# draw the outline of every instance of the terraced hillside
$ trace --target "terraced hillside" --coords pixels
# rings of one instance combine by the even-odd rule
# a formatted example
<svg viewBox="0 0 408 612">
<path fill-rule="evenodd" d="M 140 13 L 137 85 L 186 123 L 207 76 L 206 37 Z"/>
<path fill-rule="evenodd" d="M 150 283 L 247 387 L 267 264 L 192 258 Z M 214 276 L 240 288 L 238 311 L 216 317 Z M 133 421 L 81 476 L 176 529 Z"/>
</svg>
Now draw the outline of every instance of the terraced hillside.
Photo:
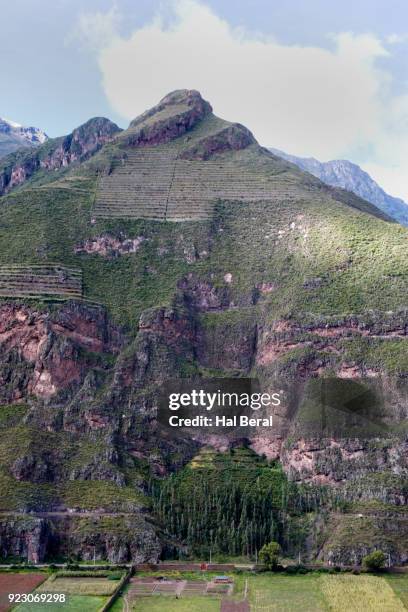
<svg viewBox="0 0 408 612">
<path fill-rule="evenodd" d="M 176 152 L 168 147 L 155 147 L 150 149 L 131 151 L 126 155 L 126 159 L 119 163 L 111 174 L 102 177 L 99 181 L 95 207 L 93 213 L 94 217 L 143 218 L 159 220 L 166 220 L 168 202 L 174 174 L 176 161 Z"/>
<path fill-rule="evenodd" d="M 149 129 L 174 121 L 177 127 L 189 109 L 188 105 L 175 103 L 132 122 L 129 129 L 118 135 L 113 142 L 117 152 L 108 170 L 98 181 L 93 218 L 149 219 L 163 221 L 198 221 L 212 218 L 216 202 L 247 202 L 266 201 L 271 204 L 319 198 L 322 185 L 312 180 L 299 182 L 299 176 L 293 173 L 290 166 L 277 163 L 277 159 L 266 150 L 260 148 L 250 132 L 240 125 L 227 122 L 216 117 L 207 109 L 186 135 L 168 141 L 165 135 L 160 143 L 153 130 L 153 136 L 145 136 Z M 361 199 L 360 205 L 365 206 Z"/>
<path fill-rule="evenodd" d="M 219 119 L 197 92 L 183 90 L 170 94 L 122 131 L 102 117 L 28 155 L 9 155 L 0 166 L 0 291 L 0 421 L 6 446 L 0 454 L 0 474 L 6 493 L 1 507 L 9 512 L 0 525 L 4 555 L 42 559 L 73 554 L 77 558 L 146 561 L 192 549 L 204 551 L 212 532 L 220 553 L 253 554 L 268 539 L 277 539 L 286 553 L 341 563 L 355 562 L 380 545 L 396 564 L 407 559 L 408 551 L 397 527 L 405 521 L 408 498 L 407 432 L 408 398 L 408 232 L 369 203 L 345 191 L 331 188 L 260 147 L 246 127 Z M 213 438 L 204 432 L 176 438 L 156 420 L 159 395 L 165 380 L 194 377 L 248 377 L 258 379 L 262 392 L 282 390 L 285 401 L 274 411 L 272 432 L 255 426 L 247 439 Z M 189 523 L 185 512 L 172 509 L 173 498 L 189 503 Z M 201 511 L 207 532 L 194 507 L 196 483 L 200 488 Z M 236 502 L 238 473 L 247 503 Z M 205 482 L 196 478 L 197 469 L 209 471 Z M 223 520 L 229 540 L 216 530 Z M 51 507 L 57 516 L 41 516 Z M 191 470 L 179 471 L 191 461 Z M 203 446 L 213 449 L 200 455 Z M 217 462 L 210 456 L 216 447 Z"/>
<path fill-rule="evenodd" d="M 24 265 L 20 264 L 10 264 L 6 265 L 0 265 L 0 296 L 11 298 L 40 298 L 44 299 L 48 297 L 63 299 L 82 299 L 82 273 L 80 269 L 76 268 L 69 268 L 63 265 L 41 264 Z"/>
<path fill-rule="evenodd" d="M 246 202 L 266 200 L 272 203 L 303 198 L 308 196 L 306 188 L 302 189 L 289 177 L 278 174 L 266 174 L 262 162 L 258 168 L 255 162 L 231 158 L 214 161 L 187 161 L 179 158 L 176 147 L 163 147 L 157 146 L 129 152 L 124 160 L 116 166 L 112 173 L 99 180 L 94 213 L 94 217 L 117 218 L 143 218 L 157 220 L 180 221 L 211 219 L 217 200 Z"/>
</svg>

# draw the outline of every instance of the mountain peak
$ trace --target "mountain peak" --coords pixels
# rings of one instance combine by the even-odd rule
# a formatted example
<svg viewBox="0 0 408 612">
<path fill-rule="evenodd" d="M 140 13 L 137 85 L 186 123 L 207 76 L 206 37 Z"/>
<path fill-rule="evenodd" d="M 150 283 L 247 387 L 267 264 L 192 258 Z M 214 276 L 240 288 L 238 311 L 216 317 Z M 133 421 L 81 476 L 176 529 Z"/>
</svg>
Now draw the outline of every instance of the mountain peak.
<svg viewBox="0 0 408 612">
<path fill-rule="evenodd" d="M 179 104 L 185 104 L 191 107 L 203 106 L 208 112 L 212 112 L 213 109 L 209 103 L 203 99 L 199 91 L 195 90 L 181 89 L 169 93 L 160 101 L 158 106 L 169 106 Z"/>
<path fill-rule="evenodd" d="M 87 140 L 93 140 L 97 139 L 99 144 L 101 144 L 105 141 L 109 140 L 117 133 L 122 130 L 113 122 L 107 118 L 103 117 L 93 117 L 73 130 L 70 136 L 73 141 L 86 139 Z"/>
<path fill-rule="evenodd" d="M 195 90 L 182 89 L 171 92 L 161 99 L 158 104 L 134 119 L 130 124 L 124 136 L 127 144 L 134 146 L 164 143 L 180 136 L 193 127 L 204 118 L 212 113 L 212 106 L 202 98 L 201 94 Z"/>
<path fill-rule="evenodd" d="M 195 110 L 203 116 L 212 112 L 212 108 L 210 104 L 202 98 L 201 94 L 196 90 L 180 89 L 169 93 L 160 100 L 158 104 L 154 106 L 137 117 L 129 125 L 133 127 L 141 124 L 151 117 L 165 111 L 170 114 L 176 114 L 182 110 L 187 110 L 188 109 Z"/>
<path fill-rule="evenodd" d="M 0 196 L 29 179 L 37 170 L 49 171 L 68 166 L 73 163 L 84 161 L 96 153 L 103 145 L 112 140 L 117 133 L 123 131 L 114 123 L 105 117 L 94 117 L 75 129 L 68 135 L 49 140 L 46 146 L 41 146 L 28 152 L 23 151 L 24 156 L 12 155 L 3 159 L 3 168 L 0 172 Z"/>
<path fill-rule="evenodd" d="M 385 192 L 369 174 L 356 164 L 348 160 L 342 159 L 333 160 L 326 162 L 322 162 L 312 157 L 299 157 L 288 154 L 278 149 L 270 148 L 269 150 L 276 155 L 297 165 L 299 168 L 312 174 L 328 185 L 345 189 L 364 199 L 372 204 L 403 225 L 408 226 L 408 205 L 402 200 L 392 196 Z"/>
<path fill-rule="evenodd" d="M 21 128 L 24 127 L 20 124 L 12 121 L 3 117 L 0 117 L 0 129 L 4 124 L 6 127 L 13 128 Z"/>
<path fill-rule="evenodd" d="M 28 127 L 23 126 L 16 122 L 0 117 L 0 158 L 22 147 L 34 147 L 43 144 L 49 137 L 41 130 L 32 126 Z"/>
</svg>

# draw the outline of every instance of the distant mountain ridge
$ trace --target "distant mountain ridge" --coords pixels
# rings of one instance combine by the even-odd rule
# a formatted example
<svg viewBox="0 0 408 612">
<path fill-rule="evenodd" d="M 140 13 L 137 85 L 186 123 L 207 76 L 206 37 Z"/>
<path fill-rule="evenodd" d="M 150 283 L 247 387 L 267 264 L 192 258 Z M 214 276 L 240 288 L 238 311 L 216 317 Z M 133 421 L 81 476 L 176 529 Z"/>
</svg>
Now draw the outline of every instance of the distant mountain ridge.
<svg viewBox="0 0 408 612">
<path fill-rule="evenodd" d="M 0 158 L 22 147 L 34 147 L 44 143 L 49 138 L 41 129 L 32 126 L 26 127 L 14 122 L 1 117 L 0 118 Z"/>
<path fill-rule="evenodd" d="M 350 191 L 368 201 L 397 221 L 403 225 L 408 226 L 408 204 L 401 199 L 389 195 L 372 179 L 370 175 L 361 169 L 358 165 L 346 160 L 334 160 L 326 162 L 321 162 L 313 157 L 307 158 L 299 157 L 288 154 L 278 149 L 268 148 L 271 152 L 280 157 L 295 164 L 300 168 L 312 174 L 327 184 L 335 187 L 339 187 Z"/>
</svg>

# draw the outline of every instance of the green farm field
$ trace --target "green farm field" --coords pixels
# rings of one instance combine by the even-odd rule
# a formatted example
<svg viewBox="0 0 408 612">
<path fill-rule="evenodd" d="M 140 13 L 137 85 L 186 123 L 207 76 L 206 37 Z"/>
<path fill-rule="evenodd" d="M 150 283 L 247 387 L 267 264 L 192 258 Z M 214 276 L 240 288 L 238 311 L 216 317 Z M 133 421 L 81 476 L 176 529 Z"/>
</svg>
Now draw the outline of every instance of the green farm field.
<svg viewBox="0 0 408 612">
<path fill-rule="evenodd" d="M 408 576 L 393 576 L 389 579 L 381 576 L 363 575 L 356 576 L 351 574 L 331 575 L 310 574 L 301 576 L 267 575 L 255 577 L 249 580 L 249 595 L 251 611 L 256 612 L 295 612 L 299 610 L 303 612 L 403 612 L 408 609 L 404 604 L 402 596 L 407 593 L 408 585 Z"/>
<path fill-rule="evenodd" d="M 47 612 L 98 612 L 106 601 L 107 597 L 95 596 L 69 595 L 65 603 L 54 603 L 46 604 L 46 608 Z M 40 608 L 38 603 L 28 603 L 26 604 L 22 604 L 15 608 L 15 612 L 39 612 Z"/>
<path fill-rule="evenodd" d="M 248 581 L 248 598 L 251 612 L 336 612 L 403 612 L 408 610 L 408 575 L 386 575 L 382 576 L 345 574 L 323 575 L 316 572 L 303 575 L 267 574 L 246 577 L 242 574 L 234 576 L 235 590 L 233 598 L 236 602 L 243 601 L 245 582 Z M 181 597 L 177 599 L 173 596 L 154 595 L 125 601 L 126 595 L 117 600 L 112 608 L 113 612 L 120 612 L 125 609 L 134 612 L 160 612 L 164 609 L 168 612 L 219 612 L 221 608 L 221 598 L 201 596 L 193 597 Z"/>
<path fill-rule="evenodd" d="M 220 610 L 221 603 L 219 599 L 208 597 L 188 597 L 177 599 L 164 596 L 157 596 L 155 597 L 149 597 L 141 598 L 131 607 L 132 612 L 163 612 L 163 610 L 170 612 L 197 612 L 219 612 Z"/>
<path fill-rule="evenodd" d="M 44 609 L 50 612 L 55 612 L 63 610 L 70 612 L 97 612 L 106 602 L 117 586 L 118 582 L 115 580 L 109 580 L 107 574 L 95 572 L 95 576 L 91 576 L 86 572 L 72 572 L 73 576 L 63 572 L 60 574 L 53 574 L 35 590 L 35 593 L 64 593 L 66 597 L 66 602 L 59 602 L 43 604 L 33 603 L 20 604 L 16 609 L 19 612 L 26 612 L 37 611 Z"/>
<path fill-rule="evenodd" d="M 117 581 L 111 581 L 104 577 L 73 577 L 57 576 L 54 580 L 50 579 L 44 582 L 38 590 L 39 592 L 56 593 L 64 593 L 68 595 L 82 595 L 103 596 L 107 596 L 113 593 L 117 585 Z"/>
</svg>

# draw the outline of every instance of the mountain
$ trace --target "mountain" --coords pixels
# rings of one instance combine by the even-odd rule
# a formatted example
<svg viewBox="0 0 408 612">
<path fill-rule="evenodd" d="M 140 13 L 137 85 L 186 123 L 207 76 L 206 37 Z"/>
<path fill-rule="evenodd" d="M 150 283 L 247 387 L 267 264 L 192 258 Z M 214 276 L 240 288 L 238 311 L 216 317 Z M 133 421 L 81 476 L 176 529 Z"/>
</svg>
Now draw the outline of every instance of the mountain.
<svg viewBox="0 0 408 612">
<path fill-rule="evenodd" d="M 48 138 L 46 134 L 38 128 L 32 127 L 25 127 L 13 122 L 0 117 L 0 158 L 22 147 L 34 147 L 43 144 Z"/>
<path fill-rule="evenodd" d="M 39 560 L 56 558 L 148 561 L 190 553 L 206 559 L 209 541 L 215 555 L 253 555 L 265 541 L 278 540 L 287 556 L 336 563 L 358 563 L 367 552 L 381 547 L 396 564 L 407 560 L 408 445 L 407 440 L 408 296 L 408 232 L 376 207 L 352 193 L 326 184 L 261 147 L 246 127 L 220 119 L 196 90 L 177 90 L 121 130 L 107 119 L 94 118 L 65 137 L 50 140 L 32 151 L 13 153 L 0 161 L 0 477 L 0 529 L 2 558 Z M 218 384 L 244 385 L 247 378 L 256 379 L 262 393 L 279 393 L 283 401 L 273 409 L 273 428 L 260 423 L 243 431 L 178 430 L 167 427 L 160 403 L 169 383 L 201 386 L 214 377 Z"/>
<path fill-rule="evenodd" d="M 84 124 L 75 129 L 72 133 L 62 137 L 50 139 L 42 146 L 32 149 L 22 148 L 0 160 L 0 196 L 4 194 L 25 182 L 34 175 L 37 179 L 45 173 L 67 167 L 76 162 L 84 161 L 100 149 L 102 145 L 111 140 L 112 136 L 121 131 L 117 125 L 105 118 L 96 117 L 89 120 Z"/>
<path fill-rule="evenodd" d="M 346 160 L 334 160 L 327 162 L 321 162 L 314 158 L 307 158 L 297 157 L 283 152 L 278 149 L 270 148 L 270 151 L 282 158 L 295 164 L 300 168 L 312 174 L 327 184 L 336 187 L 342 188 L 352 192 L 362 198 L 373 204 L 385 213 L 403 225 L 408 226 L 408 204 L 401 199 L 389 195 L 364 171 L 358 165 Z"/>
</svg>

